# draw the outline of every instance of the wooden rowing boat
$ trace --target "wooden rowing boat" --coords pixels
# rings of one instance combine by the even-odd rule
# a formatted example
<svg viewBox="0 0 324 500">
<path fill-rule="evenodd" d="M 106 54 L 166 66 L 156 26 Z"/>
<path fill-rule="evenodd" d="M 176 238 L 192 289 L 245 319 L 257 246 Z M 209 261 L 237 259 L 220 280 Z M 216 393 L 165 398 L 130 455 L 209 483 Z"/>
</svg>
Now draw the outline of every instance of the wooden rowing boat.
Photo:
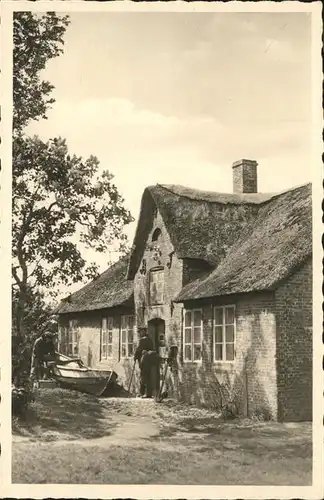
<svg viewBox="0 0 324 500">
<path fill-rule="evenodd" d="M 53 377 L 61 387 L 63 387 L 95 395 L 99 397 L 104 395 L 108 392 L 109 386 L 116 382 L 117 374 L 112 370 L 97 370 L 86 367 L 80 359 L 70 358 L 58 352 L 55 363 L 53 363 L 52 368 Z"/>
</svg>

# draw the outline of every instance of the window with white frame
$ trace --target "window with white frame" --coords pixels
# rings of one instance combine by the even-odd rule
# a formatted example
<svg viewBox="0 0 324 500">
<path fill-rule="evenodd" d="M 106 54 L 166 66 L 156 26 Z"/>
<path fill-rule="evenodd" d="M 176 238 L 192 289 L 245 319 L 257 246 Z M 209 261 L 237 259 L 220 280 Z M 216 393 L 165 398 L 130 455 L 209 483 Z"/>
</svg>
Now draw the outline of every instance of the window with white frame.
<svg viewBox="0 0 324 500">
<path fill-rule="evenodd" d="M 62 353 L 63 354 L 67 354 L 67 347 L 68 331 L 69 329 L 67 325 L 62 325 L 59 327 L 58 342 L 58 351 Z"/>
<path fill-rule="evenodd" d="M 198 309 L 193 310 L 188 310 L 184 311 L 183 333 L 184 353 L 184 361 L 191 361 L 193 362 L 202 360 L 202 345 L 203 331 L 202 310 Z"/>
<path fill-rule="evenodd" d="M 162 269 L 157 269 L 155 270 L 151 270 L 150 273 L 150 304 L 152 305 L 163 304 L 164 298 L 164 270 Z"/>
<path fill-rule="evenodd" d="M 235 358 L 235 305 L 228 305 L 230 306 L 214 307 L 214 330 L 213 334 L 214 354 L 214 361 L 220 361 L 233 362 Z"/>
<path fill-rule="evenodd" d="M 79 353 L 79 334 L 78 323 L 76 319 L 72 319 L 70 320 L 69 321 L 69 325 L 67 339 L 67 354 L 73 356 L 77 356 Z"/>
<path fill-rule="evenodd" d="M 112 317 L 108 317 L 106 318 L 102 318 L 102 322 L 101 343 L 101 360 L 112 358 L 113 354 L 113 319 Z"/>
<path fill-rule="evenodd" d="M 121 316 L 121 358 L 128 358 L 133 356 L 134 352 L 134 316 L 130 315 Z"/>
</svg>

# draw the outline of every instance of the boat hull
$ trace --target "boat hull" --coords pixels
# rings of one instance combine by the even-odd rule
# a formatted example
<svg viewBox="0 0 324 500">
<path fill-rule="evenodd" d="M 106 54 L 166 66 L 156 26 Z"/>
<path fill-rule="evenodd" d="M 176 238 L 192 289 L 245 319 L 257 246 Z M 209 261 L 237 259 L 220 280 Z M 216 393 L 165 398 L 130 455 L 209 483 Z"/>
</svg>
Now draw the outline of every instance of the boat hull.
<svg viewBox="0 0 324 500">
<path fill-rule="evenodd" d="M 112 370 L 97 370 L 85 367 L 81 361 L 75 360 L 66 356 L 59 354 L 56 364 L 53 367 L 53 376 L 59 385 L 62 387 L 98 396 L 104 396 L 108 391 L 109 387 L 115 383 L 117 379 L 117 374 Z M 60 362 L 64 362 L 61 366 Z"/>
</svg>

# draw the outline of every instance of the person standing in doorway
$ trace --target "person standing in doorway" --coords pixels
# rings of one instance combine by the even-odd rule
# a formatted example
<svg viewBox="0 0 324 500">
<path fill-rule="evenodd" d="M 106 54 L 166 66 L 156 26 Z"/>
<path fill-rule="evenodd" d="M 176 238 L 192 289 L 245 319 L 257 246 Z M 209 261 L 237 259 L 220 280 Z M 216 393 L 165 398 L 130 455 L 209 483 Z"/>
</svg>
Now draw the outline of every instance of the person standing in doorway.
<svg viewBox="0 0 324 500">
<path fill-rule="evenodd" d="M 147 334 L 146 329 L 142 333 L 138 346 L 135 352 L 134 358 L 135 364 L 137 360 L 140 368 L 140 393 L 141 397 L 146 398 L 152 398 L 152 369 L 155 365 L 156 359 L 156 354 L 153 348 L 153 343 L 151 338 Z"/>
</svg>

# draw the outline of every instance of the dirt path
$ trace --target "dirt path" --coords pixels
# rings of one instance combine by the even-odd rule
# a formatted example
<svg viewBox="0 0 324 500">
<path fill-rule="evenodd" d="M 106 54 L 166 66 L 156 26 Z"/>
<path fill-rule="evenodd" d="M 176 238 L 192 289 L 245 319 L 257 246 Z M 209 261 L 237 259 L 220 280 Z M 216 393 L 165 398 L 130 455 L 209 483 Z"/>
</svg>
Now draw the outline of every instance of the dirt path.
<svg viewBox="0 0 324 500">
<path fill-rule="evenodd" d="M 178 430 L 171 435 L 167 441 L 159 438 L 161 431 L 168 429 L 168 424 L 164 421 L 163 414 L 167 408 L 159 406 L 152 398 L 151 400 L 136 398 L 110 398 L 101 400 L 105 424 L 107 428 L 107 432 L 102 437 L 82 439 L 73 438 L 63 432 L 50 430 L 43 430 L 40 436 L 29 435 L 29 436 L 13 435 L 13 442 L 28 444 L 32 446 L 38 446 L 42 443 L 51 442 L 51 446 L 61 446 L 66 444 L 81 445 L 88 448 L 95 446 L 99 446 L 102 448 L 109 448 L 110 446 L 135 447 L 143 447 L 143 442 L 150 440 L 150 446 L 162 448 L 166 450 L 174 450 L 174 440 L 178 441 L 177 445 L 178 449 L 185 450 L 186 446 L 181 445 L 180 441 L 183 437 L 192 442 L 203 439 L 207 434 L 182 432 Z M 201 414 L 205 410 L 196 410 Z"/>
</svg>

